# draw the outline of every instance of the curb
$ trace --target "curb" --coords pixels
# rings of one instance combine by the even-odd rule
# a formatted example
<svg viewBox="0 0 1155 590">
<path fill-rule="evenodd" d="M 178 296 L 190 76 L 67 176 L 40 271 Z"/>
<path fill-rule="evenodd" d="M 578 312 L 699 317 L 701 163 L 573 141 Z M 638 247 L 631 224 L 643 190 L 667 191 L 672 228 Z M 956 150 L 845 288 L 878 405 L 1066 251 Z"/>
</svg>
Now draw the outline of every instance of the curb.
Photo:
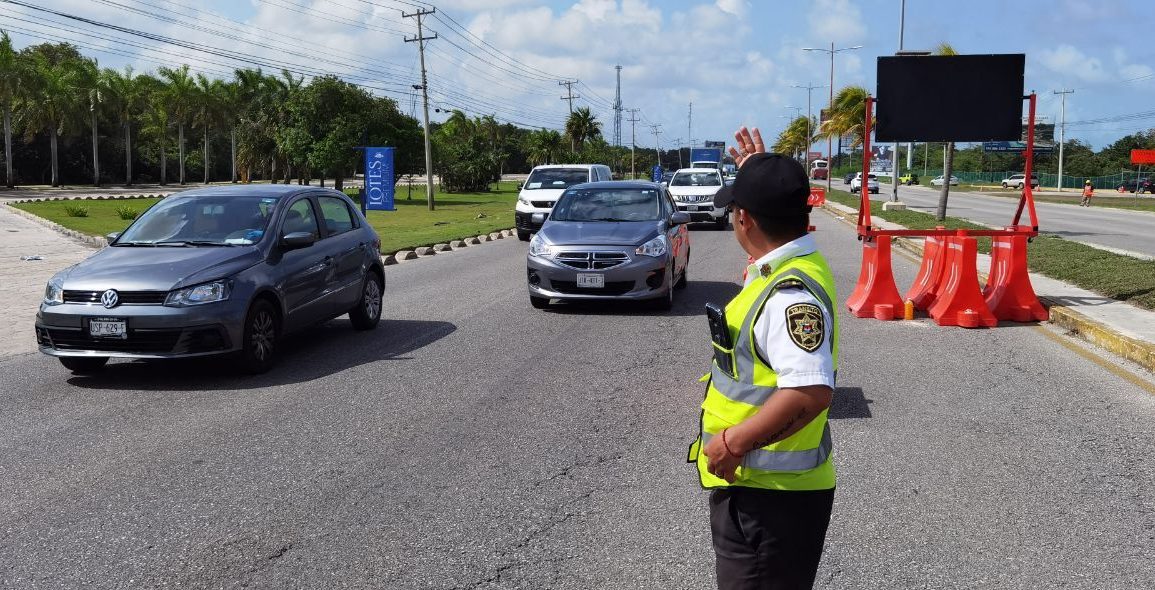
<svg viewBox="0 0 1155 590">
<path fill-rule="evenodd" d="M 1147 370 L 1155 372 L 1155 344 L 1126 335 L 1107 325 L 1091 319 L 1067 306 L 1058 304 L 1045 296 L 1039 296 L 1040 302 L 1048 309 L 1050 316 L 1049 323 L 1067 330 L 1069 334 L 1106 350 L 1115 355 L 1138 364 Z M 904 238 L 894 238 L 891 243 L 921 258 L 924 250 L 916 241 Z M 850 215 L 826 204 L 821 207 L 828 213 L 845 222 L 855 224 L 858 219 L 852 219 Z"/>
<path fill-rule="evenodd" d="M 176 192 L 165 194 L 141 194 L 119 195 L 98 195 L 74 196 L 64 195 L 41 197 L 33 197 L 10 200 L 6 201 L 5 204 L 21 204 L 38 202 L 61 201 L 84 200 L 130 200 L 152 198 L 164 198 Z"/>
<path fill-rule="evenodd" d="M 410 250 L 405 250 L 381 255 L 382 263 L 387 266 L 410 262 L 416 260 L 433 257 L 437 255 L 450 253 L 485 242 L 491 242 L 511 237 L 516 235 L 514 229 L 503 229 L 491 233 L 453 240 L 448 242 L 416 247 Z"/>
</svg>

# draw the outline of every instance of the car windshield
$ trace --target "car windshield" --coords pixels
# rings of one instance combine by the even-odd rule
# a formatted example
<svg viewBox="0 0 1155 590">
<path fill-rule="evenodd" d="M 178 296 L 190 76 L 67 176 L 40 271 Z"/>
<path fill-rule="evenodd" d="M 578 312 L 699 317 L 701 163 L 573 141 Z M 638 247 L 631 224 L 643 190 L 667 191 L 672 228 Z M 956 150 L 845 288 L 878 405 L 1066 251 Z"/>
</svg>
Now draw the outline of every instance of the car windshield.
<svg viewBox="0 0 1155 590">
<path fill-rule="evenodd" d="M 817 161 L 812 164 L 816 168 L 825 168 L 827 167 L 827 163 L 823 161 Z"/>
<path fill-rule="evenodd" d="M 259 242 L 264 235 L 271 212 L 277 201 L 276 197 L 221 195 L 183 196 L 177 194 L 164 199 L 142 214 L 115 242 L 116 246 L 161 245 L 196 246 L 222 246 L 249 245 Z"/>
<path fill-rule="evenodd" d="M 566 191 L 557 203 L 550 218 L 553 221 L 611 222 L 626 221 L 655 221 L 661 219 L 661 207 L 658 190 L 650 188 L 620 188 L 614 189 L 590 188 Z"/>
<path fill-rule="evenodd" d="M 713 172 L 682 172 L 674 175 L 669 186 L 703 186 L 707 187 L 718 186 L 722 186 L 718 174 Z"/>
<path fill-rule="evenodd" d="M 589 170 L 581 168 L 554 168 L 550 169 L 535 169 L 528 178 L 524 188 L 528 190 L 549 189 L 564 189 L 574 185 L 589 182 Z"/>
</svg>

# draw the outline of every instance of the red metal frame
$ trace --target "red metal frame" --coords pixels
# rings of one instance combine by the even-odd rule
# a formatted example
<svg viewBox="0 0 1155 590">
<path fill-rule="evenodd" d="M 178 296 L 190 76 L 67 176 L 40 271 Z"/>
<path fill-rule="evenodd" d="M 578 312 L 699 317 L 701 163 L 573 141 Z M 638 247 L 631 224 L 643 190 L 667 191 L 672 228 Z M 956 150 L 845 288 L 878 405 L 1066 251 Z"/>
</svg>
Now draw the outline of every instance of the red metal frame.
<svg viewBox="0 0 1155 590">
<path fill-rule="evenodd" d="M 858 233 L 860 239 L 870 241 L 876 236 L 968 236 L 972 237 L 983 236 L 987 237 L 1024 235 L 1030 238 L 1037 236 L 1039 227 L 1031 183 L 1025 182 L 1015 215 L 1010 225 L 1001 230 L 940 229 L 928 230 L 888 230 L 872 227 L 871 206 L 867 184 L 871 160 L 870 137 L 872 127 L 874 98 L 868 95 L 865 105 L 863 152 L 863 181 L 860 190 L 860 205 L 858 217 Z M 1036 102 L 1036 95 L 1033 93 L 1023 98 L 1029 101 L 1025 173 L 1027 179 L 1031 178 L 1033 166 Z M 1025 209 L 1030 221 L 1030 225 L 1020 225 L 1020 220 Z"/>
</svg>

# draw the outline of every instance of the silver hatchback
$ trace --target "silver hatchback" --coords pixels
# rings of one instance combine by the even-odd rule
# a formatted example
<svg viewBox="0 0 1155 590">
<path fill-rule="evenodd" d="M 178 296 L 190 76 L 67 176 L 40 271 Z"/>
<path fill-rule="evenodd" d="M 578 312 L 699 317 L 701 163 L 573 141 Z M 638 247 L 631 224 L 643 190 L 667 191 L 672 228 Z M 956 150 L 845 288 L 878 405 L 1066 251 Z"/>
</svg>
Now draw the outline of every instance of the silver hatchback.
<svg viewBox="0 0 1155 590">
<path fill-rule="evenodd" d="M 65 367 L 80 374 L 100 370 L 110 358 L 156 359 L 232 354 L 243 370 L 262 373 L 275 363 L 280 336 L 347 313 L 355 329 L 372 329 L 379 323 L 385 282 L 377 235 L 347 196 L 336 191 L 309 187 L 264 185 L 204 188 L 171 195 L 149 209 L 120 234 L 111 236 L 110 245 L 82 262 L 58 272 L 49 282 L 35 322 L 40 351 L 59 358 Z"/>
<path fill-rule="evenodd" d="M 656 182 L 622 182 L 584 183 L 567 189 L 556 204 L 550 217 L 530 242 L 527 258 L 527 280 L 531 304 L 536 308 L 546 308 L 551 300 L 595 300 L 608 299 L 651 300 L 659 309 L 669 309 L 673 304 L 674 289 L 686 286 L 690 247 L 687 213 L 677 211 L 668 191 Z"/>
</svg>

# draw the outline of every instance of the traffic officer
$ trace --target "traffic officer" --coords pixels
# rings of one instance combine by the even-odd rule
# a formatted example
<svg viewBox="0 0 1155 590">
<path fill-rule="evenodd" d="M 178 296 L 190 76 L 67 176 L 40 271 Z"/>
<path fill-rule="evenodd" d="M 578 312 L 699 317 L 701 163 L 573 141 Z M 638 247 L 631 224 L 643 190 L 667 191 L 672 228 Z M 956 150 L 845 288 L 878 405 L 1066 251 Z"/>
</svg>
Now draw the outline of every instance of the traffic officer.
<svg viewBox="0 0 1155 590">
<path fill-rule="evenodd" d="M 730 150 L 740 167 L 736 181 L 716 194 L 715 207 L 730 206 L 735 238 L 752 258 L 744 288 L 724 308 L 725 331 L 714 339 L 715 355 L 701 412 L 699 438 L 691 445 L 689 461 L 696 463 L 701 486 L 710 490 L 710 516 L 718 585 L 723 590 L 812 588 L 822 553 L 834 497 L 835 473 L 831 458 L 832 444 L 827 419 L 837 370 L 838 332 L 833 274 L 809 233 L 809 183 L 805 169 L 794 159 L 766 152 L 759 133 L 742 128 L 736 135 L 739 148 Z"/>
</svg>

